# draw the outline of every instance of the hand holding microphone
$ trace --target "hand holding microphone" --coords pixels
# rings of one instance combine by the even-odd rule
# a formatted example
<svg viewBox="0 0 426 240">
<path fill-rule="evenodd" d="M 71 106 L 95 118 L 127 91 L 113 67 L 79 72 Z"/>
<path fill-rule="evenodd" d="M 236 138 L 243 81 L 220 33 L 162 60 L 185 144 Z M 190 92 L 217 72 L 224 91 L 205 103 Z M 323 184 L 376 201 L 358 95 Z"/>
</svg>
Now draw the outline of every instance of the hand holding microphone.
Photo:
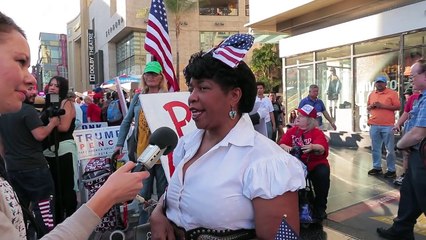
<svg viewBox="0 0 426 240">
<path fill-rule="evenodd" d="M 167 127 L 161 127 L 154 131 L 151 135 L 149 139 L 149 144 L 147 147 L 138 158 L 136 165 L 131 172 L 139 171 L 148 170 L 152 168 L 157 162 L 160 159 L 161 155 L 166 155 L 172 151 L 177 146 L 178 138 L 176 134 L 171 128 Z"/>
</svg>

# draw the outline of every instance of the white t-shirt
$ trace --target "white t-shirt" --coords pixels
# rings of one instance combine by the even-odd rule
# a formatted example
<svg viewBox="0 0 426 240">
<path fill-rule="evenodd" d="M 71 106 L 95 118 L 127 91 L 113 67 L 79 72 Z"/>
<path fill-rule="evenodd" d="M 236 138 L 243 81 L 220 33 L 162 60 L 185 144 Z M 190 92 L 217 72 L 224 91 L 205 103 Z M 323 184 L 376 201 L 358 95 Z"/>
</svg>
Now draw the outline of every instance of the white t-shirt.
<svg viewBox="0 0 426 240">
<path fill-rule="evenodd" d="M 83 122 L 83 112 L 79 104 L 74 102 L 74 104 L 76 115 L 75 123 L 76 129 L 80 129 L 81 126 Z"/>
<path fill-rule="evenodd" d="M 261 102 L 264 108 L 265 108 L 269 111 L 267 112 L 270 113 L 274 111 L 274 109 L 272 103 L 270 99 L 266 97 L 260 98 L 257 95 L 256 100 L 256 102 Z M 267 114 L 265 117 L 265 122 L 267 123 L 271 121 L 270 114 Z"/>
<path fill-rule="evenodd" d="M 167 217 L 177 225 L 187 230 L 202 227 L 219 230 L 230 229 L 255 229 L 253 204 L 252 199 L 259 197 L 266 199 L 272 199 L 288 191 L 295 191 L 305 187 L 304 171 L 301 162 L 287 153 L 276 144 L 261 134 L 255 131 L 248 115 L 245 114 L 223 140 L 194 162 L 187 170 L 184 179 L 182 169 L 185 163 L 193 157 L 200 146 L 204 130 L 197 129 L 181 138 L 174 152 L 173 160 L 176 167 L 167 189 Z"/>
</svg>

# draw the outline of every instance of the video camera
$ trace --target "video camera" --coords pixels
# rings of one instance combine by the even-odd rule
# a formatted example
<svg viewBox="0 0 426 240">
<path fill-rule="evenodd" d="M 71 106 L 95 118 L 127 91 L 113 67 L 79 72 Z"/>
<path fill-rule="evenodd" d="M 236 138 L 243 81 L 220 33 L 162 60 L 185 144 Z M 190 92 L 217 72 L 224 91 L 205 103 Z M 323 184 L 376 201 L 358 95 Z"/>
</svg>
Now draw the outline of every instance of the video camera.
<svg viewBox="0 0 426 240">
<path fill-rule="evenodd" d="M 301 147 L 299 146 L 296 146 L 292 147 L 292 148 L 289 153 L 300 160 L 301 160 L 302 154 L 303 156 L 303 151 Z"/>
<path fill-rule="evenodd" d="M 48 93 L 50 94 L 46 94 L 46 105 L 48 106 L 46 109 L 47 116 L 50 118 L 53 117 L 58 117 L 65 114 L 65 110 L 60 108 L 60 101 L 59 96 L 58 94 L 54 94 Z"/>
</svg>

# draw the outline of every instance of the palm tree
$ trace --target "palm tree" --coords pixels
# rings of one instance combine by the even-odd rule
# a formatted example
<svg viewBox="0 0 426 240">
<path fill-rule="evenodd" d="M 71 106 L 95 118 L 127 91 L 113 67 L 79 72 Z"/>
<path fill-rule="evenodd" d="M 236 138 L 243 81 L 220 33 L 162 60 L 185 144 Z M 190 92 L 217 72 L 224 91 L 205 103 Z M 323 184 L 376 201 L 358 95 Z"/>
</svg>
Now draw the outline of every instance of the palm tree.
<svg viewBox="0 0 426 240">
<path fill-rule="evenodd" d="M 176 35 L 176 52 L 177 70 L 176 68 L 178 84 L 179 82 L 180 71 L 179 66 L 179 38 L 182 28 L 181 30 L 181 25 L 185 23 L 181 22 L 181 17 L 186 13 L 195 7 L 197 3 L 197 0 L 164 0 L 164 2 L 169 13 L 171 13 L 174 15 L 174 19 Z"/>
<path fill-rule="evenodd" d="M 271 90 L 281 83 L 276 82 L 281 78 L 281 60 L 279 57 L 277 49 L 277 45 L 273 44 L 264 44 L 261 48 L 255 49 L 253 51 L 252 59 L 250 64 L 253 70 L 255 75 L 258 80 L 264 82 L 268 90 L 272 91 Z"/>
</svg>

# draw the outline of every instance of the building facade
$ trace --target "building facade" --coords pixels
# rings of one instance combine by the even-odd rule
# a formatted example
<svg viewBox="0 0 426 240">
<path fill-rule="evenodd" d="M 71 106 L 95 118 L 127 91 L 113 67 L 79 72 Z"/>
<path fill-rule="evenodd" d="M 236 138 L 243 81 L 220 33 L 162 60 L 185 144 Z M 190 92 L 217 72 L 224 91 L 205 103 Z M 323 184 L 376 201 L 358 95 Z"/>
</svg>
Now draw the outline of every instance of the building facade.
<svg viewBox="0 0 426 240">
<path fill-rule="evenodd" d="M 368 113 L 366 106 L 368 96 L 374 89 L 374 78 L 379 75 L 385 75 L 388 79 L 388 87 L 399 92 L 404 104 L 403 93 L 409 86 L 409 68 L 416 60 L 425 56 L 426 52 L 426 1 L 405 1 L 401 0 L 387 1 L 370 0 L 350 1 L 331 0 L 325 1 L 314 0 L 298 1 L 281 1 L 271 0 L 275 6 L 273 10 L 267 12 L 261 0 L 251 0 L 250 5 L 250 23 L 246 26 L 256 29 L 280 32 L 290 36 L 279 41 L 280 56 L 283 60 L 283 90 L 287 113 L 296 108 L 300 99 L 307 96 L 309 84 L 317 84 L 320 88 L 320 97 L 335 119 L 339 131 L 369 131 L 367 123 Z M 334 79 L 339 79 L 340 88 L 330 82 Z"/>
<path fill-rule="evenodd" d="M 65 34 L 61 34 L 47 33 L 41 32 L 39 36 L 40 44 L 39 48 L 37 65 L 33 69 L 33 73 L 37 79 L 38 85 L 38 90 L 43 91 L 45 87 L 53 76 L 60 76 L 68 78 L 67 41 L 67 37 Z"/>
<path fill-rule="evenodd" d="M 129 0 L 125 1 L 115 0 L 106 1 L 100 0 L 80 0 L 80 15 L 68 23 L 68 49 L 69 75 L 70 81 L 77 91 L 91 90 L 95 84 L 100 84 L 121 74 L 132 75 L 139 75 L 143 73 L 143 68 L 151 56 L 144 50 L 144 44 L 149 11 L 151 0 Z M 194 1 L 193 8 L 177 13 L 168 10 L 169 36 L 170 34 L 173 59 L 173 63 L 180 85 L 181 89 L 186 89 L 183 78 L 182 70 L 186 64 L 191 54 L 201 50 L 207 50 L 214 46 L 233 33 L 248 32 L 244 26 L 248 21 L 248 0 L 220 0 L 213 3 Z M 176 0 L 180 3 L 185 0 Z"/>
</svg>

